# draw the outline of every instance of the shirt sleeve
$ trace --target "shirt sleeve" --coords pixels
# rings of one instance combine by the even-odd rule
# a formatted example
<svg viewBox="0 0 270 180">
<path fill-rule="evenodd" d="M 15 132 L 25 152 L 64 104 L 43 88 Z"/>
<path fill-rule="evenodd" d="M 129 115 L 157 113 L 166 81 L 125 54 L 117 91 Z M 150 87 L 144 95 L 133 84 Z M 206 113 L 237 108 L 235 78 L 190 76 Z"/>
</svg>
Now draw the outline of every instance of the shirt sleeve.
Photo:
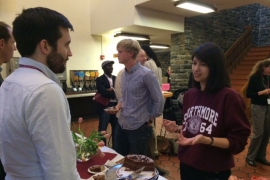
<svg viewBox="0 0 270 180">
<path fill-rule="evenodd" d="M 28 132 L 31 137 L 44 172 L 45 179 L 49 180 L 56 179 L 72 179 L 76 180 L 80 178 L 76 169 L 76 157 L 75 146 L 71 135 L 70 126 L 70 115 L 69 108 L 66 97 L 63 92 L 57 84 L 45 84 L 38 89 L 32 93 L 25 107 L 26 109 L 25 117 L 28 128 Z"/>
<path fill-rule="evenodd" d="M 159 85 L 159 83 L 156 77 L 152 71 L 149 71 L 146 75 L 144 81 L 144 82 L 150 93 L 151 99 L 153 103 L 152 108 L 150 114 L 150 116 L 151 118 L 155 118 L 161 115 L 163 111 L 164 103 L 164 98 L 161 89 Z"/>
</svg>

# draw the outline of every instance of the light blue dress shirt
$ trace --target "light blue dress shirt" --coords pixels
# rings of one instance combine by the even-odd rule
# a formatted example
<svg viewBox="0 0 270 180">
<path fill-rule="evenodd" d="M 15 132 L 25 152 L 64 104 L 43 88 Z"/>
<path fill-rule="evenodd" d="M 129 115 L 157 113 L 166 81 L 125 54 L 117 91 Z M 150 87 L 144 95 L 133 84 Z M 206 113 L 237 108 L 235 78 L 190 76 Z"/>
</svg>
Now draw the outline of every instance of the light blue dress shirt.
<svg viewBox="0 0 270 180">
<path fill-rule="evenodd" d="M 121 83 L 122 98 L 119 100 L 122 104 L 121 114 L 118 120 L 119 123 L 123 129 L 132 130 L 137 129 L 145 123 L 149 121 L 150 118 L 155 118 L 161 115 L 163 110 L 164 104 L 164 100 L 160 86 L 154 73 L 150 70 L 143 66 L 139 63 L 131 68 L 130 72 L 125 71 L 122 76 Z"/>
<path fill-rule="evenodd" d="M 6 180 L 58 180 L 62 179 L 79 180 L 80 178 L 76 168 L 76 154 L 73 140 L 70 131 L 70 121 L 71 119 L 68 102 L 63 91 L 58 84 L 59 81 L 56 75 L 46 66 L 36 61 L 26 58 L 21 58 L 19 64 L 34 66 L 43 72 L 33 69 L 21 67 L 17 69 L 9 76 L 5 80 L 0 89 L 0 154 L 1 160 L 7 173 Z"/>
</svg>

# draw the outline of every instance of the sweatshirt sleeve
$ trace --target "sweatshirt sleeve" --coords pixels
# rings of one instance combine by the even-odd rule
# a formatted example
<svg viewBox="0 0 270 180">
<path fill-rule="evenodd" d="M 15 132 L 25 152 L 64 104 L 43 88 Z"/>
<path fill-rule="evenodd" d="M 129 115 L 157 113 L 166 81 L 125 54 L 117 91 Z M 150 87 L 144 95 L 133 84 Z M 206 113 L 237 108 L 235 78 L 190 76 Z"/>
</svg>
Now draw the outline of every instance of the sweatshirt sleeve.
<svg viewBox="0 0 270 180">
<path fill-rule="evenodd" d="M 237 154 L 243 151 L 245 147 L 247 144 L 247 140 L 251 132 L 250 129 L 250 124 L 248 119 L 245 113 L 246 107 L 244 102 L 242 98 L 239 94 L 235 92 L 234 95 L 229 97 L 230 100 L 228 102 L 230 103 L 226 103 L 225 108 L 225 125 L 227 133 L 227 137 L 229 141 L 229 148 L 228 148 L 232 153 L 233 154 Z"/>
</svg>

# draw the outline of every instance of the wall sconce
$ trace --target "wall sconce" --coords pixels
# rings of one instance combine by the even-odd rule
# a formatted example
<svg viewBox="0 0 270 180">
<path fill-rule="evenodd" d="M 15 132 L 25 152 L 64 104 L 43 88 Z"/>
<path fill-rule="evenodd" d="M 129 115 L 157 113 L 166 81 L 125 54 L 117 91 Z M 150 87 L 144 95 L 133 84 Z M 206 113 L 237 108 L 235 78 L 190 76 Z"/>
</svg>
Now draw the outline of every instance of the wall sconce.
<svg viewBox="0 0 270 180">
<path fill-rule="evenodd" d="M 134 34 L 128 33 L 118 33 L 114 35 L 114 37 L 124 39 L 131 39 L 141 41 L 150 40 L 150 37 L 147 35 Z"/>
<path fill-rule="evenodd" d="M 171 47 L 169 45 L 161 44 L 156 44 L 152 43 L 154 44 L 150 44 L 150 47 L 154 49 L 167 49 Z"/>
<path fill-rule="evenodd" d="M 181 0 L 176 2 L 175 1 L 174 6 L 175 6 L 179 8 L 181 8 L 197 12 L 202 13 L 206 13 L 215 12 L 217 9 L 213 6 L 206 4 L 195 1 L 189 0 Z"/>
</svg>

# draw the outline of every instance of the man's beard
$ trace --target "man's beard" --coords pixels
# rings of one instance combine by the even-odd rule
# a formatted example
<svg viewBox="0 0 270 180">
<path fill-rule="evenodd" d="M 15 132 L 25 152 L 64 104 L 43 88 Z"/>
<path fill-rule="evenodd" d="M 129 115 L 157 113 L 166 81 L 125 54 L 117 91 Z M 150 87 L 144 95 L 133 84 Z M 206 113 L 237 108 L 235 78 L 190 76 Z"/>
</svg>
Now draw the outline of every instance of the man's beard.
<svg viewBox="0 0 270 180">
<path fill-rule="evenodd" d="M 64 63 L 66 61 L 64 57 L 56 51 L 54 50 L 47 56 L 46 61 L 46 62 L 50 70 L 51 69 L 55 74 L 59 73 L 63 73 L 65 71 L 66 67 Z"/>
</svg>

